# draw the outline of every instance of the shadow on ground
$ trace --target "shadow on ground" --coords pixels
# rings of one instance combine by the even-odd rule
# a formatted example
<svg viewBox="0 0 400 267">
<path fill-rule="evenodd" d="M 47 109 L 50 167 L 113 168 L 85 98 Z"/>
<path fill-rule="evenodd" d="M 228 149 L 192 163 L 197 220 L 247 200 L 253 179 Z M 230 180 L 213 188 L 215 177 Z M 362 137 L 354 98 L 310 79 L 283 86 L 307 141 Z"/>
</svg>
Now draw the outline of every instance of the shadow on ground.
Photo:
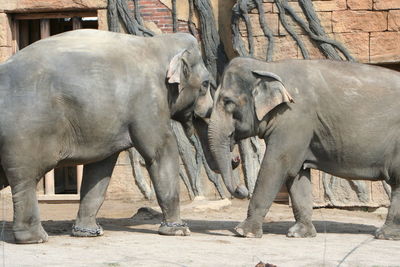
<svg viewBox="0 0 400 267">
<path fill-rule="evenodd" d="M 158 218 L 121 218 L 115 219 L 103 218 L 99 218 L 98 221 L 102 226 L 106 232 L 120 231 L 125 232 L 151 234 L 157 234 L 158 225 L 162 219 Z M 240 221 L 207 220 L 186 220 L 192 232 L 195 233 L 218 236 L 230 236 L 234 235 L 233 229 Z M 372 225 L 349 223 L 330 221 L 313 221 L 318 233 L 333 233 L 356 234 L 373 234 L 377 228 Z M 48 232 L 49 236 L 55 236 L 70 235 L 74 220 L 63 220 L 57 221 L 50 220 L 42 222 L 44 229 Z M 264 234 L 269 234 L 286 235 L 288 229 L 293 225 L 294 221 L 278 221 L 265 223 L 264 222 L 263 229 Z M 4 232 L 4 240 L 8 243 L 14 243 L 12 232 L 12 222 L 8 221 L 5 225 Z"/>
</svg>

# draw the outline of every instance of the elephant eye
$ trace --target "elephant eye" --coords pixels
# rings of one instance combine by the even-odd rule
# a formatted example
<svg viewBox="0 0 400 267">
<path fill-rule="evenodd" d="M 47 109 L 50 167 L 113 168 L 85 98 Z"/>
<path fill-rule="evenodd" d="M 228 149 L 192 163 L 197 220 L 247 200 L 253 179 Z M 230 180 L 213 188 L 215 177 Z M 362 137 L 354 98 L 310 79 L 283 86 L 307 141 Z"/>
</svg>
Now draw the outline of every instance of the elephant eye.
<svg viewBox="0 0 400 267">
<path fill-rule="evenodd" d="M 209 81 L 204 81 L 203 80 L 202 85 L 200 88 L 200 95 L 204 95 L 206 94 L 209 87 Z"/>
<path fill-rule="evenodd" d="M 183 67 L 183 73 L 185 78 L 188 79 L 189 77 L 189 66 L 185 60 L 182 60 L 183 62 L 182 66 L 183 65 L 182 69 Z"/>
<path fill-rule="evenodd" d="M 223 100 L 225 106 L 231 104 L 235 104 L 230 98 L 224 97 Z"/>
<path fill-rule="evenodd" d="M 202 87 L 207 88 L 209 87 L 209 81 L 207 80 L 205 81 L 203 81 L 202 86 Z"/>
<path fill-rule="evenodd" d="M 233 112 L 236 106 L 236 103 L 231 99 L 226 97 L 224 98 L 223 99 L 224 105 L 227 111 L 229 112 Z"/>
</svg>

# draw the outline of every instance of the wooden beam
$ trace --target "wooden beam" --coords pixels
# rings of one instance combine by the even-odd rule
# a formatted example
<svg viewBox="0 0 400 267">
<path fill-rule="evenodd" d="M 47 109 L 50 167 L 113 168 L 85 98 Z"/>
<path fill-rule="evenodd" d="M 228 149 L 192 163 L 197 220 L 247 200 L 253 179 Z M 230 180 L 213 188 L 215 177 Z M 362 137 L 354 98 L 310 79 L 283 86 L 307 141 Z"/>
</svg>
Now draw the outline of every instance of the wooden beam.
<svg viewBox="0 0 400 267">
<path fill-rule="evenodd" d="M 22 20 L 43 19 L 49 19 L 62 18 L 83 17 L 97 17 L 97 12 L 98 11 L 94 10 L 93 11 L 77 12 L 66 12 L 46 13 L 38 13 L 20 14 L 16 14 L 14 15 L 14 19 L 18 20 Z"/>
<path fill-rule="evenodd" d="M 83 175 L 83 170 L 84 166 L 82 165 L 78 165 L 76 166 L 77 174 L 77 194 L 80 194 L 81 187 Z"/>
<path fill-rule="evenodd" d="M 28 21 L 20 21 L 19 24 L 19 32 L 20 30 L 19 37 L 19 48 L 22 49 L 25 47 L 29 45 L 29 26 Z"/>
<path fill-rule="evenodd" d="M 32 43 L 37 41 L 40 40 L 40 21 L 38 20 L 34 20 L 36 21 L 32 21 L 31 26 L 32 26 L 30 32 L 30 42 Z"/>
<path fill-rule="evenodd" d="M 13 18 L 12 27 L 12 54 L 14 54 L 18 52 L 19 50 L 19 21 L 14 19 Z"/>
<path fill-rule="evenodd" d="M 40 35 L 41 39 L 42 39 L 46 38 L 50 36 L 50 20 L 48 19 L 41 19 L 40 22 Z"/>
<path fill-rule="evenodd" d="M 54 169 L 45 174 L 45 195 L 54 195 L 55 193 L 55 184 L 54 173 Z"/>
<path fill-rule="evenodd" d="M 45 190 L 44 187 L 45 187 L 44 184 L 44 178 L 42 178 L 42 180 L 41 178 L 37 184 L 36 191 L 38 194 L 42 194 L 46 193 L 43 191 Z"/>
<path fill-rule="evenodd" d="M 74 16 L 73 18 L 72 16 L 72 29 L 74 30 L 81 29 L 82 27 L 82 21 L 81 17 Z"/>
<path fill-rule="evenodd" d="M 55 194 L 53 195 L 38 195 L 37 197 L 38 201 L 43 202 L 78 202 L 80 199 L 80 195 L 78 194 Z"/>
</svg>

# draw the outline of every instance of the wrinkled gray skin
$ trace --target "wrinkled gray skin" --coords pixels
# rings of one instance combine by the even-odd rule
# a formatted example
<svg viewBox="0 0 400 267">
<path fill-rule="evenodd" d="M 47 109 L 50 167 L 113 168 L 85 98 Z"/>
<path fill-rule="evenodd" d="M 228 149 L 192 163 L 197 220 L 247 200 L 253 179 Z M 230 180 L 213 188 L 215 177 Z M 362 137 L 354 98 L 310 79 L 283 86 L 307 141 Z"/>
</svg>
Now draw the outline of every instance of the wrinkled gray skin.
<svg viewBox="0 0 400 267">
<path fill-rule="evenodd" d="M 46 172 L 56 167 L 80 164 L 85 164 L 81 193 L 81 202 L 73 233 L 78 236 L 94 236 L 102 234 L 102 228 L 97 225 L 95 217 L 104 199 L 113 169 L 120 151 L 135 146 L 144 158 L 156 191 L 157 199 L 163 212 L 164 222 L 172 224 L 160 226 L 159 233 L 169 235 L 189 234 L 189 230 L 181 221 L 179 210 L 179 169 L 177 145 L 170 126 L 170 118 L 181 121 L 190 132 L 193 109 L 201 116 L 211 107 L 212 101 L 209 92 L 209 75 L 202 61 L 196 39 L 188 34 L 175 34 L 146 38 L 95 30 L 80 30 L 65 33 L 39 41 L 22 50 L 0 66 L 0 138 L 1 184 L 11 186 L 14 208 L 13 232 L 17 243 L 34 243 L 47 241 L 48 237 L 40 222 L 35 188 L 38 181 Z M 201 104 L 195 105 L 196 99 Z"/>
<path fill-rule="evenodd" d="M 216 159 L 227 187 L 234 190 L 232 183 L 232 172 L 228 163 L 230 143 L 252 136 L 258 136 L 266 141 L 266 151 L 256 184 L 255 190 L 249 204 L 247 219 L 236 227 L 237 234 L 247 237 L 262 237 L 262 221 L 282 185 L 286 183 L 290 194 L 296 223 L 288 231 L 289 237 L 314 237 L 316 232 L 311 220 L 312 210 L 312 200 L 310 176 L 310 168 L 314 168 L 331 174 L 349 179 L 359 176 L 371 181 L 384 180 L 390 184 L 392 189 L 391 203 L 385 224 L 374 233 L 377 239 L 400 239 L 400 73 L 379 67 L 345 62 L 322 60 L 295 60 L 270 63 L 247 58 L 238 58 L 233 60 L 225 70 L 220 88 L 217 90 L 209 128 L 209 138 L 211 151 Z"/>
</svg>

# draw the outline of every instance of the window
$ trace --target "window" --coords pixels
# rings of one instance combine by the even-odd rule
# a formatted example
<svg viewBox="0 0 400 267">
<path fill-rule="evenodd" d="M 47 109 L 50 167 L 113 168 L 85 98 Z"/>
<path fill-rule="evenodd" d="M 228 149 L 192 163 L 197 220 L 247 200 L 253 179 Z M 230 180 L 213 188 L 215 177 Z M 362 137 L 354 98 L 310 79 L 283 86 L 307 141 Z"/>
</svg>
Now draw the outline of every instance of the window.
<svg viewBox="0 0 400 267">
<path fill-rule="evenodd" d="M 67 31 L 84 28 L 89 28 L 98 29 L 97 11 L 88 11 L 86 12 L 79 12 L 49 13 L 39 13 L 17 14 L 13 14 L 13 33 L 14 53 L 19 50 L 38 40 Z"/>
</svg>

